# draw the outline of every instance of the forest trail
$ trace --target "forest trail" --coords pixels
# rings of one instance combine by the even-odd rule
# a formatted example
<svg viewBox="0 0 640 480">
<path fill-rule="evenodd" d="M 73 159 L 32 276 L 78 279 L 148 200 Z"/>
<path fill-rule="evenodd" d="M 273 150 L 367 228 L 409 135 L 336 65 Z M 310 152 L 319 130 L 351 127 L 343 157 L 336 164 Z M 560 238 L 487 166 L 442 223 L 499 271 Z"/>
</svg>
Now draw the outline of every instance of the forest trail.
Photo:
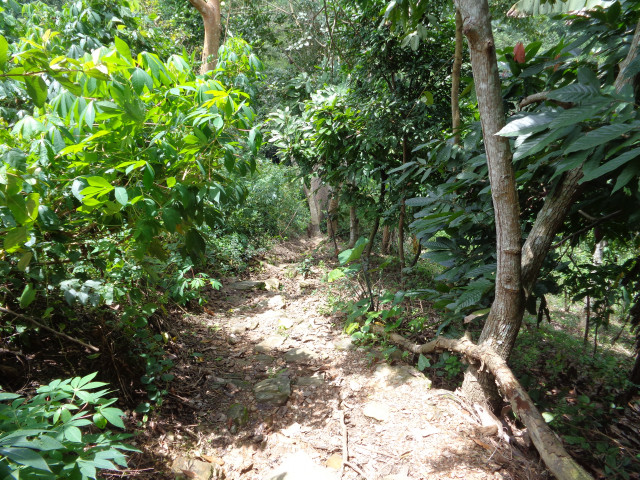
<svg viewBox="0 0 640 480">
<path fill-rule="evenodd" d="M 138 477 L 163 478 L 292 480 L 366 479 L 371 480 L 446 479 L 543 479 L 549 476 L 530 451 L 526 456 L 483 430 L 474 408 L 453 392 L 430 388 L 430 380 L 399 358 L 389 365 L 377 348 L 358 348 L 342 331 L 342 321 L 326 312 L 327 284 L 322 282 L 323 271 L 303 260 L 322 257 L 331 264 L 330 247 L 319 239 L 302 239 L 276 246 L 267 256 L 268 260 L 251 280 L 224 279 L 222 290 L 209 292 L 209 300 L 202 313 L 181 315 L 169 329 L 173 333 L 169 351 L 173 352 L 175 377 L 162 409 L 135 443 L 144 451 L 131 457 L 131 466 L 139 469 Z"/>
</svg>

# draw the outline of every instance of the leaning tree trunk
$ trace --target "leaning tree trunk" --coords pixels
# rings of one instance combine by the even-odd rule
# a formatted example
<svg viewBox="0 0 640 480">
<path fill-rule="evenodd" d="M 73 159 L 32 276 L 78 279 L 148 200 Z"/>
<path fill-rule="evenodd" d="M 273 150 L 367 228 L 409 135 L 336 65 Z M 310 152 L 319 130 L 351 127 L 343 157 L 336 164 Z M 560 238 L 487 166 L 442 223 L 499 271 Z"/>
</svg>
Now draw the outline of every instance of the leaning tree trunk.
<svg viewBox="0 0 640 480">
<path fill-rule="evenodd" d="M 221 30 L 221 4 L 220 0 L 188 0 L 191 5 L 197 9 L 203 20 L 205 33 L 203 47 L 201 72 L 199 73 L 203 74 L 216 68 L 218 50 L 220 42 Z"/>
<path fill-rule="evenodd" d="M 454 0 L 463 20 L 463 32 L 468 40 L 475 86 L 487 159 L 496 226 L 497 248 L 497 268 L 494 301 L 479 340 L 479 344 L 491 348 L 503 358 L 508 359 L 515 342 L 521 323 L 524 309 L 521 280 L 521 232 L 519 220 L 519 207 L 511 154 L 508 139 L 495 134 L 505 125 L 505 119 L 494 43 L 487 0 Z M 494 406 L 499 399 L 495 383 L 491 375 L 470 366 L 466 374 L 462 389 L 466 396 L 476 402 L 488 402 Z"/>
</svg>

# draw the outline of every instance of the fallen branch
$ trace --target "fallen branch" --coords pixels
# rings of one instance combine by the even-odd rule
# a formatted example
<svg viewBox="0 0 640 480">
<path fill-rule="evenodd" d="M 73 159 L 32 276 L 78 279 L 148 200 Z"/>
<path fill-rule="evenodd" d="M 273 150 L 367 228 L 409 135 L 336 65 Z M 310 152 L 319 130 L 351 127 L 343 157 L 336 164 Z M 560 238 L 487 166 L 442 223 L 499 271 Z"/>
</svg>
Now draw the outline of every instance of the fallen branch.
<svg viewBox="0 0 640 480">
<path fill-rule="evenodd" d="M 531 439 L 548 469 L 560 480 L 594 480 L 579 464 L 577 464 L 564 448 L 560 440 L 548 426 L 528 395 L 519 383 L 505 361 L 493 350 L 485 346 L 478 346 L 466 338 L 454 339 L 440 337 L 424 345 L 413 344 L 402 336 L 394 333 L 387 334 L 382 326 L 374 325 L 372 330 L 381 335 L 386 335 L 391 342 L 414 354 L 428 354 L 437 351 L 447 350 L 462 354 L 469 358 L 474 360 L 492 373 L 499 388 L 509 401 L 514 412 L 527 428 Z"/>
<path fill-rule="evenodd" d="M 536 93 L 526 97 L 519 103 L 518 108 L 520 110 L 526 106 L 536 103 L 540 103 L 548 100 L 553 102 L 565 109 L 572 108 L 573 104 L 572 103 L 557 101 L 558 100 L 548 99 L 549 90 L 542 92 Z"/>
<path fill-rule="evenodd" d="M 18 313 L 4 307 L 0 307 L 0 312 L 12 315 L 16 317 L 27 321 L 55 335 L 82 346 L 94 352 L 99 352 L 100 350 L 96 347 L 92 345 L 53 329 L 43 324 L 34 318 Z"/>
</svg>

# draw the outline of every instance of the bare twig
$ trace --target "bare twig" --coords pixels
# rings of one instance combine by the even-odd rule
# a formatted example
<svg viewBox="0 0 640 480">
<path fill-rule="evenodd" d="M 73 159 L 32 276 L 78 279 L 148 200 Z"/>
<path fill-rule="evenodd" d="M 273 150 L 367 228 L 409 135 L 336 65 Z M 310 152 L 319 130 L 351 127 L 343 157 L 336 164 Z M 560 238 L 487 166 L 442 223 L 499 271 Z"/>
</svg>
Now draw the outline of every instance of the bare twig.
<svg viewBox="0 0 640 480">
<path fill-rule="evenodd" d="M 556 248 L 574 237 L 592 229 L 596 225 L 605 221 L 623 212 L 619 210 L 600 218 L 581 229 L 564 238 L 558 242 L 552 245 L 551 248 Z"/>
<path fill-rule="evenodd" d="M 366 480 L 370 480 L 369 479 L 359 467 L 350 462 L 344 462 L 344 464 L 352 469 Z"/>
<path fill-rule="evenodd" d="M 339 420 L 341 424 L 342 436 L 342 465 L 340 469 L 339 475 L 339 479 L 341 479 L 344 472 L 344 466 L 348 464 L 349 455 L 348 450 L 348 434 L 347 427 L 345 421 L 344 411 L 340 409 L 339 413 Z"/>
<path fill-rule="evenodd" d="M 4 307 L 0 307 L 0 312 L 13 315 L 14 316 L 21 319 L 26 320 L 40 328 L 41 328 L 55 335 L 82 346 L 94 352 L 99 352 L 100 350 L 96 347 L 90 344 L 84 342 L 78 339 L 65 334 L 45 325 L 36 319 L 13 311 Z"/>
</svg>

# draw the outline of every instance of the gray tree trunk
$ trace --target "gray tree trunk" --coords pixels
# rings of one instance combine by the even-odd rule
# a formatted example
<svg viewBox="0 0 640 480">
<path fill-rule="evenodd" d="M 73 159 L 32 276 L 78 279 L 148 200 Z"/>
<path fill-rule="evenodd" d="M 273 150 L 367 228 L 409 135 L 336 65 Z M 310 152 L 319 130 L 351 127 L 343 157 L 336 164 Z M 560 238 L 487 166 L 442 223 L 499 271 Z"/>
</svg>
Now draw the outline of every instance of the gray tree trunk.
<svg viewBox="0 0 640 480">
<path fill-rule="evenodd" d="M 357 210 L 355 206 L 350 206 L 350 230 L 349 243 L 348 248 L 353 248 L 358 239 L 359 235 L 359 220 L 357 216 Z"/>
<path fill-rule="evenodd" d="M 220 0 L 188 0 L 190 4 L 198 10 L 203 20 L 205 33 L 203 45 L 202 62 L 200 73 L 203 74 L 216 68 L 218 50 L 220 45 L 221 25 L 221 9 Z"/>
<path fill-rule="evenodd" d="M 490 347 L 504 359 L 509 357 L 521 324 L 524 308 L 521 279 L 521 232 L 519 220 L 519 207 L 511 154 L 508 139 L 495 135 L 505 124 L 505 118 L 494 42 L 487 0 L 456 0 L 455 4 L 462 16 L 464 33 L 468 40 L 489 173 L 495 217 L 497 244 L 497 267 L 495 291 L 495 298 L 478 343 Z M 487 402 L 494 405 L 499 400 L 495 383 L 491 375 L 470 367 L 466 372 L 462 390 L 472 402 Z"/>
</svg>

